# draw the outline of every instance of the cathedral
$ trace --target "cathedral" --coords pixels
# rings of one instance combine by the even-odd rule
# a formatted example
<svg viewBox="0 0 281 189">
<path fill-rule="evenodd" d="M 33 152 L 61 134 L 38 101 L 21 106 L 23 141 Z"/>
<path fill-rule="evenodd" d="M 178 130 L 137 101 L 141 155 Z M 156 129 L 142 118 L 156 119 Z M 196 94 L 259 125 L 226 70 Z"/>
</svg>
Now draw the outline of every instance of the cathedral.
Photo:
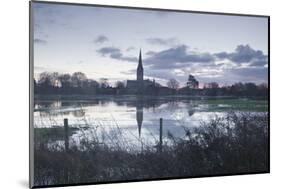
<svg viewBox="0 0 281 189">
<path fill-rule="evenodd" d="M 139 55 L 137 70 L 136 71 L 136 80 L 127 80 L 127 90 L 128 90 L 132 93 L 142 93 L 145 88 L 149 86 L 155 85 L 155 82 L 148 79 L 144 80 L 144 70 L 142 62 L 142 58 L 141 49 Z"/>
</svg>

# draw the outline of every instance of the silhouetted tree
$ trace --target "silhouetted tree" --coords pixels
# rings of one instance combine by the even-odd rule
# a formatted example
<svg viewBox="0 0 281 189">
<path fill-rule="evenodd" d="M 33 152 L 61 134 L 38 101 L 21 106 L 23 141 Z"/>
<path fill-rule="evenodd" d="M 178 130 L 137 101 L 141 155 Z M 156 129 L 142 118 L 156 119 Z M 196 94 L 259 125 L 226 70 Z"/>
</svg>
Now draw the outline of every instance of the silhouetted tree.
<svg viewBox="0 0 281 189">
<path fill-rule="evenodd" d="M 100 86 L 101 88 L 105 88 L 109 87 L 108 79 L 106 78 L 101 78 L 100 81 Z"/>
<path fill-rule="evenodd" d="M 71 75 L 69 74 L 63 74 L 58 77 L 61 83 L 61 85 L 63 88 L 67 88 L 71 86 Z"/>
<path fill-rule="evenodd" d="M 126 90 L 125 82 L 121 81 L 117 81 L 114 87 L 110 86 L 107 78 L 101 78 L 99 83 L 92 79 L 88 79 L 84 73 L 80 72 L 76 72 L 71 75 L 69 74 L 61 74 L 57 72 L 41 72 L 37 80 L 34 79 L 34 90 L 35 94 L 111 94 L 130 94 L 130 90 Z M 145 94 L 156 95 L 178 94 L 187 95 L 197 95 L 218 96 L 216 95 L 225 96 L 234 96 L 241 97 L 239 96 L 251 97 L 268 98 L 268 85 L 264 83 L 259 85 L 250 82 L 244 83 L 239 82 L 229 86 L 224 86 L 220 87 L 217 82 L 212 82 L 205 84 L 203 89 L 199 89 L 198 86 L 199 82 L 195 78 L 194 76 L 190 75 L 186 87 L 179 88 L 179 82 L 175 79 L 170 79 L 167 83 L 168 88 L 162 86 L 154 81 L 151 82 L 151 85 L 145 88 Z"/>
<path fill-rule="evenodd" d="M 52 85 L 52 81 L 51 76 L 48 72 L 44 72 L 40 74 L 39 77 L 38 81 L 38 85 L 45 87 L 51 87 Z"/>
<path fill-rule="evenodd" d="M 121 81 L 117 81 L 115 84 L 116 88 L 121 89 L 125 88 L 125 83 Z"/>
<path fill-rule="evenodd" d="M 79 87 L 79 88 L 83 87 L 83 85 L 87 79 L 86 75 L 84 73 L 80 72 L 76 72 L 74 73 L 73 73 L 71 77 L 72 85 L 75 87 Z"/>
<path fill-rule="evenodd" d="M 178 89 L 179 87 L 179 82 L 175 79 L 174 78 L 170 79 L 167 83 L 167 86 L 172 89 Z"/>
<path fill-rule="evenodd" d="M 204 86 L 204 88 L 209 89 L 215 89 L 219 88 L 219 84 L 216 82 L 209 82 L 211 83 L 206 83 Z"/>
</svg>

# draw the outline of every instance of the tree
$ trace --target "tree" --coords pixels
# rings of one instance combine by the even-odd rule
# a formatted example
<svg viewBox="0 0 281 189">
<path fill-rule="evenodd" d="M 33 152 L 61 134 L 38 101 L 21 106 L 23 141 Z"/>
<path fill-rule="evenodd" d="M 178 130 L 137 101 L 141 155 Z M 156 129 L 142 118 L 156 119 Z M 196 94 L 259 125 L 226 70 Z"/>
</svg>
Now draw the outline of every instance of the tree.
<svg viewBox="0 0 281 189">
<path fill-rule="evenodd" d="M 124 82 L 120 81 L 117 81 L 115 84 L 116 88 L 121 89 L 125 88 L 125 86 Z"/>
<path fill-rule="evenodd" d="M 64 88 L 70 87 L 71 85 L 71 75 L 69 74 L 63 74 L 58 77 L 58 78 L 61 83 L 61 86 Z"/>
<path fill-rule="evenodd" d="M 178 89 L 179 87 L 179 82 L 175 79 L 174 78 L 170 79 L 167 83 L 167 86 L 172 89 Z"/>
<path fill-rule="evenodd" d="M 256 84 L 254 83 L 246 83 L 244 84 L 245 88 L 244 86 L 245 90 L 245 94 L 243 95 L 248 96 L 253 96 L 257 95 L 258 91 L 257 90 L 258 88 Z"/>
<path fill-rule="evenodd" d="M 99 87 L 99 83 L 96 81 L 92 79 L 88 79 L 88 86 L 91 88 L 95 88 L 95 89 Z"/>
<path fill-rule="evenodd" d="M 204 88 L 212 89 L 216 89 L 219 88 L 219 84 L 216 82 L 209 82 L 211 83 L 206 83 L 204 86 Z"/>
<path fill-rule="evenodd" d="M 107 78 L 101 78 L 100 81 L 100 86 L 101 88 L 105 88 L 109 87 L 108 80 Z"/>
<path fill-rule="evenodd" d="M 211 96 L 216 96 L 220 94 L 221 94 L 221 89 L 220 91 L 219 84 L 216 82 L 209 82 L 211 83 L 206 83 L 204 86 L 204 90 L 206 95 Z"/>
<path fill-rule="evenodd" d="M 51 77 L 50 73 L 46 72 L 41 72 L 43 73 L 40 73 L 38 81 L 38 85 L 46 87 L 48 86 L 52 86 Z"/>
<path fill-rule="evenodd" d="M 74 87 L 78 87 L 82 88 L 83 86 L 83 85 L 87 79 L 86 75 L 84 73 L 80 72 L 76 72 L 72 74 L 71 78 L 72 84 Z"/>
<path fill-rule="evenodd" d="M 193 75 L 189 75 L 188 82 L 186 83 L 186 87 L 189 88 L 194 89 L 198 89 L 199 85 L 199 83 L 195 78 Z"/>
</svg>

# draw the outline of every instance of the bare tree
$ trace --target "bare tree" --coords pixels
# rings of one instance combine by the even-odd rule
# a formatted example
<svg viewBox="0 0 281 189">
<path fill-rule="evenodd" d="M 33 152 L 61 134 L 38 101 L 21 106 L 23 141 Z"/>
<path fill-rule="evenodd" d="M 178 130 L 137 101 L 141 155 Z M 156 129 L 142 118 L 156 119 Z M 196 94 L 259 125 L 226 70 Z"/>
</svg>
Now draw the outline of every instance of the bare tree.
<svg viewBox="0 0 281 189">
<path fill-rule="evenodd" d="M 178 89 L 179 87 L 179 82 L 175 79 L 174 78 L 170 79 L 167 83 L 167 86 L 172 89 Z"/>
<path fill-rule="evenodd" d="M 209 82 L 211 83 L 206 83 L 204 86 L 204 88 L 212 89 L 216 89 L 219 88 L 219 84 L 216 82 Z"/>
</svg>

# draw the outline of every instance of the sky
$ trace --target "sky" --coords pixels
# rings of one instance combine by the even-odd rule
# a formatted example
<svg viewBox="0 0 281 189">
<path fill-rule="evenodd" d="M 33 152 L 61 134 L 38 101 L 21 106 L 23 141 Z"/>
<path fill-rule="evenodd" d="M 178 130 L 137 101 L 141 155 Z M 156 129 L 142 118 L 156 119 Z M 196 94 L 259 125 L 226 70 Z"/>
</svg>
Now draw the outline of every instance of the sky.
<svg viewBox="0 0 281 189">
<path fill-rule="evenodd" d="M 169 79 L 174 78 L 180 82 L 180 86 L 184 86 L 188 79 L 189 74 L 194 75 L 202 87 L 204 83 L 217 82 L 221 85 L 228 85 L 238 82 L 253 82 L 259 84 L 268 82 L 268 23 L 266 17 L 254 17 L 178 12 L 100 7 L 58 4 L 52 4 L 33 2 L 34 54 L 34 69 L 35 79 L 42 72 L 72 73 L 80 71 L 86 74 L 88 78 L 98 80 L 102 78 L 107 78 L 111 84 L 119 80 L 136 79 L 136 71 L 139 53 L 141 48 L 143 61 L 145 79 L 153 79 L 165 86 Z"/>
</svg>

